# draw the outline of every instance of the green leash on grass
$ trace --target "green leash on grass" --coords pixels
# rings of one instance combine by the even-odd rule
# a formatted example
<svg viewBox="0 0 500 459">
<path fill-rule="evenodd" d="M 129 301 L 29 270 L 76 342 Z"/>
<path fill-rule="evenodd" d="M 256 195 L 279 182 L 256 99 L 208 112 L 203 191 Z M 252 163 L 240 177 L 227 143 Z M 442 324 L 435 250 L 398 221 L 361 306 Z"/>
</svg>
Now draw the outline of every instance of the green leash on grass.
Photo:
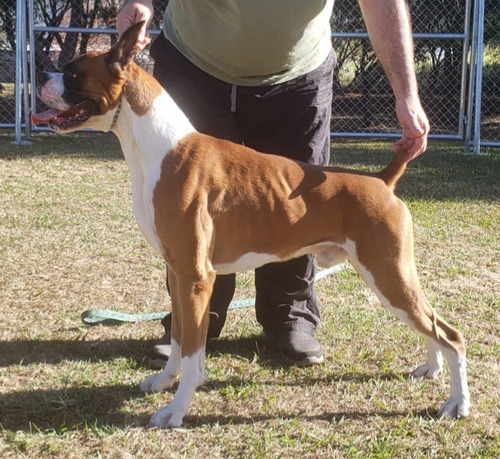
<svg viewBox="0 0 500 459">
<path fill-rule="evenodd" d="M 84 323 L 88 325 L 96 325 L 100 324 L 111 325 L 117 325 L 126 322 L 135 322 L 155 320 L 161 320 L 168 312 L 133 314 L 119 312 L 108 309 L 93 309 L 84 311 L 81 315 L 81 318 Z M 255 298 L 247 298 L 249 299 L 235 300 L 231 302 L 228 309 L 237 309 L 249 307 L 255 305 Z M 344 269 L 345 265 L 339 265 L 317 272 L 315 279 L 316 281 L 325 277 L 333 273 Z"/>
</svg>

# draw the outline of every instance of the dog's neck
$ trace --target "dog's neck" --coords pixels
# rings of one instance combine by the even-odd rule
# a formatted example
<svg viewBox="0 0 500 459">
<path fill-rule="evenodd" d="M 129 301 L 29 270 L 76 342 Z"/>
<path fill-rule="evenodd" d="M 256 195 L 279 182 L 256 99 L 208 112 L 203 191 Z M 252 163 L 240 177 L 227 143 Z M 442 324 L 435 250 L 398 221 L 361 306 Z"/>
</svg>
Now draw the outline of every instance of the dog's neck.
<svg viewBox="0 0 500 459">
<path fill-rule="evenodd" d="M 173 100 L 155 79 L 136 65 L 132 67 L 122 94 L 121 110 L 112 130 L 117 135 L 126 159 L 130 167 L 144 171 L 151 168 L 159 170 L 162 160 L 175 146 L 183 137 L 195 130 L 185 115 Z M 117 109 L 114 109 L 113 116 Z"/>
</svg>

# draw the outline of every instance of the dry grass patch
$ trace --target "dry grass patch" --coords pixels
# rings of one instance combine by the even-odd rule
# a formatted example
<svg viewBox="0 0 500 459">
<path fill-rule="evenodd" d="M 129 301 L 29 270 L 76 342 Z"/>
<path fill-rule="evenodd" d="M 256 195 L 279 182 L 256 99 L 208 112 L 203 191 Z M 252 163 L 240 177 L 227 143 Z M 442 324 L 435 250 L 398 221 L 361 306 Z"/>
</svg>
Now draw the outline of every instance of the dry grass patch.
<svg viewBox="0 0 500 459">
<path fill-rule="evenodd" d="M 460 146 L 433 144 L 426 155 L 411 165 L 398 189 L 414 214 L 417 260 L 426 294 L 441 314 L 465 333 L 469 348 L 469 371 L 472 401 L 472 417 L 462 421 L 434 420 L 435 412 L 448 393 L 448 371 L 439 380 L 416 383 L 407 378 L 409 371 L 426 358 L 422 340 L 383 309 L 351 268 L 317 282 L 323 317 L 317 336 L 323 345 L 326 363 L 309 369 L 287 368 L 259 339 L 260 330 L 252 308 L 231 311 L 221 339 L 208 343 L 207 384 L 197 391 L 183 428 L 173 431 L 147 430 L 143 428 L 154 410 L 170 401 L 171 394 L 141 395 L 137 384 L 151 372 L 144 357 L 163 331 L 157 322 L 86 328 L 80 321 L 80 312 L 90 308 L 110 308 L 126 312 L 157 312 L 170 308 L 164 285 L 164 265 L 146 244 L 132 217 L 128 172 L 113 136 L 84 134 L 64 137 L 38 135 L 31 147 L 12 147 L 7 137 L 0 137 L 0 314 L 0 456 L 5 457 L 264 457 L 498 457 L 500 453 L 500 389 L 498 383 L 500 352 L 500 161 L 498 156 L 473 157 L 460 154 Z M 377 169 L 388 162 L 387 144 L 373 143 L 334 145 L 332 162 L 350 167 Z M 252 274 L 238 275 L 238 298 L 254 296 Z"/>
</svg>

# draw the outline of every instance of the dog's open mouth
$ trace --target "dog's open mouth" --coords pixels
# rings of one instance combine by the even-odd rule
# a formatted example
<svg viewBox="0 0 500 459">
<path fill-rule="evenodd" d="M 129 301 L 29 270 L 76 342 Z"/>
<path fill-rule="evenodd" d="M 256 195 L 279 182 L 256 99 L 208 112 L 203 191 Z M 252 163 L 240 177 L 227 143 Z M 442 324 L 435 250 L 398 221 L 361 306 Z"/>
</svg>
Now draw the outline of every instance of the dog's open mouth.
<svg viewBox="0 0 500 459">
<path fill-rule="evenodd" d="M 31 115 L 31 120 L 34 125 L 45 125 L 56 131 L 62 131 L 78 127 L 89 119 L 95 113 L 95 105 L 91 100 L 86 100 L 66 110 L 61 110 L 53 108 L 42 112 Z"/>
</svg>

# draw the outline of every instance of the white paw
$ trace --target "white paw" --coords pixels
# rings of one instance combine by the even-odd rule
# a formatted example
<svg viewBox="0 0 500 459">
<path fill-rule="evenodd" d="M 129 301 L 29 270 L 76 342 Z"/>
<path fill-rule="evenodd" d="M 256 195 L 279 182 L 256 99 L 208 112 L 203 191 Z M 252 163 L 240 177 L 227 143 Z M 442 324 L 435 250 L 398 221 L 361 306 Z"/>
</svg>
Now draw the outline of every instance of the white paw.
<svg viewBox="0 0 500 459">
<path fill-rule="evenodd" d="M 171 404 L 167 406 L 159 409 L 155 413 L 151 418 L 147 427 L 169 428 L 173 428 L 181 426 L 183 417 L 185 413 L 181 411 L 177 410 Z"/>
<path fill-rule="evenodd" d="M 175 381 L 175 376 L 164 375 L 163 373 L 160 373 L 155 375 L 147 377 L 140 385 L 140 390 L 144 392 L 161 392 L 165 390 L 170 389 L 173 385 Z"/>
<path fill-rule="evenodd" d="M 447 417 L 453 419 L 463 418 L 469 415 L 470 402 L 467 397 L 455 398 L 450 397 L 442 406 L 438 413 L 439 418 Z"/>
<path fill-rule="evenodd" d="M 426 379 L 434 379 L 441 373 L 442 367 L 438 365 L 434 365 L 426 363 L 417 368 L 411 373 L 411 377 L 415 379 L 425 378 Z"/>
</svg>

